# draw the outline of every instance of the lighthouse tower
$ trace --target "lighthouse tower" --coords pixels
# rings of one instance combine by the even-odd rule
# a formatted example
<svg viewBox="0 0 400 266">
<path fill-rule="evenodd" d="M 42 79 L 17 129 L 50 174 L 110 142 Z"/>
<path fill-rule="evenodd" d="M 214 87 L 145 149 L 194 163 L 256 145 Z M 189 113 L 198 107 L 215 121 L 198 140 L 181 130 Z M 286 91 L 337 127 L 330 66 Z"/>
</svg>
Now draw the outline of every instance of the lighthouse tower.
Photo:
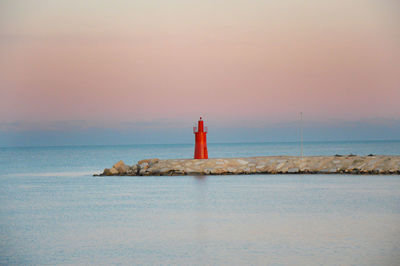
<svg viewBox="0 0 400 266">
<path fill-rule="evenodd" d="M 195 146 L 194 159 L 208 159 L 208 153 L 207 148 L 206 135 L 208 130 L 207 127 L 204 127 L 204 122 L 200 116 L 200 120 L 198 122 L 198 126 L 193 127 L 193 129 L 195 136 Z"/>
</svg>

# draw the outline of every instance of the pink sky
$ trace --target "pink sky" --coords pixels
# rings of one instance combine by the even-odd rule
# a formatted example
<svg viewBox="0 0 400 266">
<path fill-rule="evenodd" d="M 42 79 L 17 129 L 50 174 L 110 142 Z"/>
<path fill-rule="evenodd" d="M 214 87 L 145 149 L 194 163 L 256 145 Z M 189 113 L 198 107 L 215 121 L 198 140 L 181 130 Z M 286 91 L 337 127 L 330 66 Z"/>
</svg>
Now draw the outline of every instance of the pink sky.
<svg viewBox="0 0 400 266">
<path fill-rule="evenodd" d="M 360 120 L 374 118 L 400 119 L 400 5 L 394 1 L 387 0 L 363 1 L 288 1 L 192 1 L 160 1 L 1 1 L 0 8 L 0 122 L 72 120 L 103 121 L 148 121 L 160 119 L 181 120 L 192 120 L 202 115 L 217 122 L 239 120 L 264 121 L 293 121 L 301 110 L 310 120 Z"/>
</svg>

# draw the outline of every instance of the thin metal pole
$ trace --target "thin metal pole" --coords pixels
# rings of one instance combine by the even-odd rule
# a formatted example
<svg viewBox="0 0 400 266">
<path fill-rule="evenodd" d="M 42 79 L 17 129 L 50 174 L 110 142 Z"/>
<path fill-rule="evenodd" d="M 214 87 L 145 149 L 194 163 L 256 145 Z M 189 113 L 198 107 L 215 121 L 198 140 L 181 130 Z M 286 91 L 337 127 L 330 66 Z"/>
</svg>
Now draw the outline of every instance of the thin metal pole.
<svg viewBox="0 0 400 266">
<path fill-rule="evenodd" d="M 300 134 L 301 150 L 301 158 L 303 158 L 303 120 L 302 116 L 303 114 L 304 113 L 300 112 Z"/>
</svg>

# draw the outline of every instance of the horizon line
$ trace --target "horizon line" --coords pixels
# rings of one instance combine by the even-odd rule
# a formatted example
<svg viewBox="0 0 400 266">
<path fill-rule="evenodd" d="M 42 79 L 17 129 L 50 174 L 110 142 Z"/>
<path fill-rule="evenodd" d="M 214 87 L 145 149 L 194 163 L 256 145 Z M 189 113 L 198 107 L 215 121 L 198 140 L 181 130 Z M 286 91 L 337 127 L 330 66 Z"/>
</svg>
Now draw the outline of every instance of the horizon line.
<svg viewBox="0 0 400 266">
<path fill-rule="evenodd" d="M 95 147 L 118 146 L 140 146 L 145 145 L 143 146 L 150 145 L 194 145 L 194 142 L 192 143 L 143 143 L 121 144 L 75 144 L 53 145 L 32 145 L 10 146 L 0 146 L 0 148 L 41 148 L 74 147 Z M 400 139 L 380 140 L 376 139 L 374 140 L 335 140 L 303 141 L 303 143 L 337 143 L 342 142 L 346 143 L 355 142 L 400 142 Z M 264 141 L 260 142 L 209 142 L 207 143 L 213 145 L 216 144 L 286 144 L 300 144 L 300 141 Z"/>
</svg>

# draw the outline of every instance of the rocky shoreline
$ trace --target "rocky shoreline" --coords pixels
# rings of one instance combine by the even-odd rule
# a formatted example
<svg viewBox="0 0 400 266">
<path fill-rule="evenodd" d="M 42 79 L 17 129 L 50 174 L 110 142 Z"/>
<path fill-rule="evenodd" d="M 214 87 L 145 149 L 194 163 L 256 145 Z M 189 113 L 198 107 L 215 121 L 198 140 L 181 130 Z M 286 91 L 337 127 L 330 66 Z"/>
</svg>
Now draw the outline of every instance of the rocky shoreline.
<svg viewBox="0 0 400 266">
<path fill-rule="evenodd" d="M 240 158 L 193 159 L 148 159 L 139 161 L 137 164 L 127 165 L 121 160 L 110 169 L 106 168 L 101 174 L 96 174 L 93 176 L 165 176 L 188 175 L 229 175 L 252 174 L 367 174 L 371 175 L 384 174 L 400 174 L 400 156 L 372 155 L 367 156 L 347 155 L 297 157 L 299 156 L 271 156 Z"/>
</svg>

